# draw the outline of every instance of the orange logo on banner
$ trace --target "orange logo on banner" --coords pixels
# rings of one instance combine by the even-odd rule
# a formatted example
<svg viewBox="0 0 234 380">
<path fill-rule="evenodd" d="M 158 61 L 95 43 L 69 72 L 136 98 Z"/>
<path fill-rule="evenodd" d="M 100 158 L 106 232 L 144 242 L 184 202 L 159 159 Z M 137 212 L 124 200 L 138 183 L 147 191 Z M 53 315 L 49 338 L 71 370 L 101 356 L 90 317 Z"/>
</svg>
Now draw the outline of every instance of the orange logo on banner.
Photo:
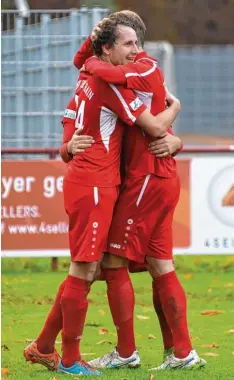
<svg viewBox="0 0 234 380">
<path fill-rule="evenodd" d="M 191 243 L 190 234 L 190 174 L 190 159 L 185 159 L 183 160 L 177 160 L 177 167 L 181 185 L 180 199 L 175 211 L 174 217 L 173 230 L 173 246 L 176 248 L 182 248 L 189 247 Z"/>
<path fill-rule="evenodd" d="M 222 201 L 222 205 L 225 206 L 234 206 L 234 186 L 232 186 L 230 190 L 226 193 Z"/>
<path fill-rule="evenodd" d="M 65 166 L 61 161 L 4 161 L 2 164 L 2 205 L 1 210 L 2 222 L 1 226 L 2 238 L 2 250 L 47 250 L 68 249 L 68 220 L 64 209 L 62 191 L 62 185 Z M 189 247 L 190 241 L 190 160 L 178 160 L 177 162 L 181 185 L 181 191 L 180 200 L 177 207 L 174 218 L 173 232 L 174 236 L 174 247 Z"/>
</svg>

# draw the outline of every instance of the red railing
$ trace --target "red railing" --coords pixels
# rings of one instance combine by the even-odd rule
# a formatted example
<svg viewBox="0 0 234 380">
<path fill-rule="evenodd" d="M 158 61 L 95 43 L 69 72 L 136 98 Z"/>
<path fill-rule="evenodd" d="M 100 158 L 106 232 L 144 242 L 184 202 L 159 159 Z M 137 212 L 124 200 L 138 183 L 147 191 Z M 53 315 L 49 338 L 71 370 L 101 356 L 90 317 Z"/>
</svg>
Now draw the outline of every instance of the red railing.
<svg viewBox="0 0 234 380">
<path fill-rule="evenodd" d="M 2 148 L 2 155 L 7 154 L 37 154 L 39 155 L 44 154 L 48 154 L 49 158 L 54 160 L 59 153 L 59 149 L 57 148 Z M 183 149 L 182 153 L 204 153 L 211 152 L 209 153 L 216 152 L 229 152 L 234 151 L 234 145 L 206 145 L 202 146 L 196 145 L 190 146 L 186 145 Z"/>
</svg>

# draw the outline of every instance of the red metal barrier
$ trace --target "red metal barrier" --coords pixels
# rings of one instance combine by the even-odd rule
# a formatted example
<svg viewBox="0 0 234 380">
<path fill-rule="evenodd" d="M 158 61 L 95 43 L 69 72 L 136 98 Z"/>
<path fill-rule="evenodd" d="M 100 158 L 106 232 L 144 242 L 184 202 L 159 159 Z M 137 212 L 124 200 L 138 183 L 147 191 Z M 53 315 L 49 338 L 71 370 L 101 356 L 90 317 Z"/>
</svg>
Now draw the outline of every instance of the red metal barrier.
<svg viewBox="0 0 234 380">
<path fill-rule="evenodd" d="M 49 158 L 54 160 L 59 153 L 59 149 L 57 148 L 2 148 L 2 154 L 35 154 L 41 155 L 42 154 L 48 154 Z M 194 145 L 190 146 L 184 146 L 182 153 L 202 153 L 211 152 L 209 153 L 216 152 L 227 152 L 234 151 L 234 145 L 206 145 L 202 146 L 198 145 Z"/>
</svg>

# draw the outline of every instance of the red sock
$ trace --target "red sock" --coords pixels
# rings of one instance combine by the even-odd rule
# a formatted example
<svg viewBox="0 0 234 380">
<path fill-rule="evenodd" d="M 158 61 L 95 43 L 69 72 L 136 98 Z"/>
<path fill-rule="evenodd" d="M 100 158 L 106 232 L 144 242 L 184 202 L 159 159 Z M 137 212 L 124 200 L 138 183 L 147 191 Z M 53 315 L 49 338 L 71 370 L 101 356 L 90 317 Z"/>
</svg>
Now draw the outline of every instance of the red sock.
<svg viewBox="0 0 234 380">
<path fill-rule="evenodd" d="M 173 347 L 173 338 L 171 330 L 168 324 L 163 311 L 158 290 L 153 281 L 152 283 L 153 293 L 153 300 L 154 308 L 159 320 L 164 347 L 166 349 Z"/>
<path fill-rule="evenodd" d="M 120 268 L 108 269 L 106 268 L 103 270 L 107 284 L 107 292 L 109 304 L 113 320 L 117 330 L 118 341 L 117 346 L 117 350 L 120 356 L 124 358 L 130 357 L 136 349 L 135 343 L 134 332 L 134 323 L 133 319 L 135 298 L 134 300 L 134 292 L 127 268 Z"/>
<path fill-rule="evenodd" d="M 58 334 L 61 330 L 63 325 L 62 312 L 60 302 L 65 286 L 66 279 L 60 286 L 58 290 L 54 304 L 47 318 L 44 326 L 39 336 L 36 341 L 38 349 L 41 353 L 46 354 L 53 353 L 54 349 L 56 338 Z"/>
<path fill-rule="evenodd" d="M 88 295 L 90 289 L 90 285 L 85 280 L 79 279 L 73 276 L 68 275 L 66 282 L 64 291 L 61 298 L 61 305 L 63 317 L 62 342 L 63 342 L 62 347 L 63 353 L 62 358 L 62 362 L 65 367 L 69 367 L 73 365 L 75 361 L 80 360 L 80 342 L 82 335 L 87 311 L 88 305 L 87 295 Z"/>
<path fill-rule="evenodd" d="M 189 336 L 187 321 L 186 300 L 186 296 L 181 284 L 179 280 L 176 275 L 175 271 L 172 271 L 161 276 L 153 280 L 155 289 L 157 288 L 163 310 L 168 324 L 171 330 L 173 337 L 174 349 L 174 353 L 177 358 L 183 358 L 187 356 L 192 349 L 191 342 Z"/>
</svg>

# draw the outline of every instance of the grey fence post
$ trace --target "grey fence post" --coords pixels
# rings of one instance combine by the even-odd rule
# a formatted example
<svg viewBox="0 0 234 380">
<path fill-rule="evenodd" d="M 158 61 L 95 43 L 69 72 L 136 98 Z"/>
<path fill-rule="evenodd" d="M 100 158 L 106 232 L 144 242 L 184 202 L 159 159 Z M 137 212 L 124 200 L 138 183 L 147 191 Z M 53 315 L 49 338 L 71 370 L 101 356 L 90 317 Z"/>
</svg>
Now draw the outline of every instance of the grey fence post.
<svg viewBox="0 0 234 380">
<path fill-rule="evenodd" d="M 98 7 L 94 7 L 96 8 L 93 8 L 92 13 L 92 27 L 93 27 L 103 18 L 102 16 L 102 12 L 103 12 L 102 8 Z"/>
<path fill-rule="evenodd" d="M 81 7 L 80 11 L 81 15 L 80 22 L 81 26 L 80 29 L 82 35 L 86 37 L 87 36 L 89 35 L 91 31 L 89 25 L 89 21 L 88 12 L 89 12 L 87 7 Z"/>
<path fill-rule="evenodd" d="M 71 32 L 72 38 L 71 36 L 70 52 L 69 56 L 71 59 L 72 60 L 75 54 L 78 49 L 77 37 L 74 37 L 78 35 L 78 10 L 74 9 L 71 14 L 71 21 L 70 19 L 71 25 Z"/>
<path fill-rule="evenodd" d="M 49 145 L 50 122 L 50 117 L 48 113 L 53 110 L 50 110 L 49 97 L 49 93 L 48 89 L 49 85 L 49 45 L 49 26 L 50 18 L 49 14 L 43 14 L 41 17 L 41 39 L 42 53 L 41 55 L 43 63 L 42 62 L 43 67 L 42 72 L 42 81 L 41 85 L 43 93 L 43 107 L 42 111 L 48 114 L 42 118 L 42 126 L 43 136 L 44 146 L 48 147 Z"/>
<path fill-rule="evenodd" d="M 15 121 L 16 125 L 17 143 L 17 147 L 21 147 L 24 135 L 23 115 L 24 109 L 23 86 L 24 69 L 23 62 L 23 35 L 22 31 L 23 27 L 23 22 L 24 22 L 22 18 L 16 18 L 15 23 L 15 38 L 16 44 L 15 48 L 16 52 L 15 56 L 16 58 L 16 85 L 17 89 L 16 94 L 16 116 Z"/>
</svg>

